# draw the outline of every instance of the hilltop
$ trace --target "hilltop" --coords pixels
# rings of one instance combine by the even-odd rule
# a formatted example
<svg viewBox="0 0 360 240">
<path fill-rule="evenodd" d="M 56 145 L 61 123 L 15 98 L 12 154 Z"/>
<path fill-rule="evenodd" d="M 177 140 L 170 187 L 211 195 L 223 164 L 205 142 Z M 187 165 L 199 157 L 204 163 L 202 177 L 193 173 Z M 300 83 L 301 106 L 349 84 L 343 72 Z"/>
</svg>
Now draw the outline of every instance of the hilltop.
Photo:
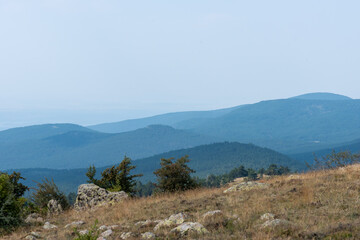
<svg viewBox="0 0 360 240">
<path fill-rule="evenodd" d="M 105 225 L 109 226 L 118 225 L 107 239 L 118 239 L 123 232 L 131 232 L 136 235 L 132 239 L 138 239 L 141 233 L 154 232 L 160 240 L 172 235 L 174 240 L 176 236 L 169 232 L 171 228 L 166 228 L 160 231 L 154 231 L 153 225 L 147 225 L 138 221 L 165 219 L 173 214 L 184 212 L 187 216 L 187 221 L 202 223 L 209 233 L 191 235 L 182 239 L 265 239 L 360 239 L 358 200 L 360 196 L 358 188 L 360 165 L 353 165 L 333 170 L 320 171 L 276 177 L 261 181 L 266 187 L 223 193 L 229 186 L 212 189 L 200 189 L 179 193 L 141 198 L 129 199 L 119 203 L 101 207 L 94 210 L 76 211 L 72 209 L 58 216 L 46 219 L 59 227 L 55 230 L 45 230 L 40 226 L 24 227 L 3 239 L 20 239 L 32 231 L 36 231 L 43 237 L 49 239 L 72 239 L 73 229 L 63 227 L 69 223 L 82 220 L 86 223 L 78 228 L 82 230 L 91 228 L 96 218 L 99 222 L 98 226 Z M 204 218 L 202 214 L 219 209 L 222 213 L 209 221 Z M 231 183 L 235 185 L 240 183 Z"/>
</svg>

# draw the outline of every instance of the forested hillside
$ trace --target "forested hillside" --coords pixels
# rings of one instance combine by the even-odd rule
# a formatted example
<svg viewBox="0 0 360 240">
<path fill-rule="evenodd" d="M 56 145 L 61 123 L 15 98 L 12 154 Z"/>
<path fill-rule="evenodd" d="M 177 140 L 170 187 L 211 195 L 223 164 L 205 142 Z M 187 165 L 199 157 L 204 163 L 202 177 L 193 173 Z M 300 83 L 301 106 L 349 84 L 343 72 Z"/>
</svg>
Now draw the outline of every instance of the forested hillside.
<svg viewBox="0 0 360 240">
<path fill-rule="evenodd" d="M 241 165 L 246 167 L 255 169 L 266 168 L 271 164 L 275 164 L 287 166 L 294 171 L 301 171 L 305 169 L 305 165 L 286 156 L 272 150 L 260 147 L 250 144 L 230 143 L 227 142 L 223 143 L 218 143 L 199 146 L 192 148 L 173 151 L 156 155 L 152 157 L 132 161 L 136 168 L 133 173 L 140 173 L 145 175 L 139 180 L 145 183 L 150 180 L 154 181 L 155 179 L 153 172 L 160 167 L 160 158 L 179 158 L 187 154 L 191 160 L 189 166 L 197 172 L 193 176 L 204 177 L 210 174 L 221 174 L 229 172 L 232 169 Z M 26 179 L 26 185 L 33 186 L 36 184 L 32 181 L 41 181 L 45 177 L 50 179 L 53 178 L 58 185 L 66 192 L 75 191 L 78 185 L 86 182 L 87 179 L 85 175 L 87 168 L 63 170 L 36 168 L 30 169 L 18 169 Z M 99 175 L 107 167 L 97 167 L 97 174 Z M 123 156 L 118 156 L 114 162 L 118 164 L 122 160 Z"/>
</svg>

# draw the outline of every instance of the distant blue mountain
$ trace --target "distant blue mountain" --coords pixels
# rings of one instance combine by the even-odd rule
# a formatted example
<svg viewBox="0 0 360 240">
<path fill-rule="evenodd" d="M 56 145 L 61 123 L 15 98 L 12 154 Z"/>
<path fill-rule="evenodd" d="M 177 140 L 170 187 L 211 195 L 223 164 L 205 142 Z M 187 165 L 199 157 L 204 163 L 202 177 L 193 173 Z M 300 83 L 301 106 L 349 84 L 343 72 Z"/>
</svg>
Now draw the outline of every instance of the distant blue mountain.
<svg viewBox="0 0 360 240">
<path fill-rule="evenodd" d="M 241 165 L 247 168 L 253 168 L 258 169 L 263 167 L 266 168 L 271 164 L 276 164 L 285 166 L 289 166 L 293 170 L 301 170 L 305 169 L 305 164 L 294 160 L 284 155 L 269 149 L 263 148 L 250 144 L 232 143 L 224 142 L 198 146 L 191 148 L 177 150 L 163 153 L 150 157 L 133 161 L 136 168 L 132 174 L 140 173 L 145 175 L 139 180 L 145 182 L 150 180 L 155 181 L 155 176 L 153 172 L 160 167 L 160 158 L 179 158 L 185 155 L 189 155 L 190 161 L 189 166 L 196 171 L 195 176 L 204 177 L 210 174 L 220 174 L 228 172 L 232 169 Z M 34 181 L 42 181 L 45 177 L 49 179 L 53 178 L 57 185 L 66 192 L 75 191 L 79 185 L 86 182 L 86 176 L 87 168 L 64 170 L 38 168 L 18 169 L 26 179 L 27 186 L 35 186 Z M 106 167 L 99 167 L 97 172 L 98 176 Z M 122 159 L 120 156 L 115 163 L 118 164 Z"/>
<path fill-rule="evenodd" d="M 187 148 L 209 143 L 218 142 L 217 138 L 202 135 L 184 130 L 178 130 L 168 126 L 158 125 L 153 125 L 133 131 L 116 134 L 111 134 L 96 132 L 92 130 L 84 129 L 84 131 L 71 131 L 50 136 L 50 132 L 42 135 L 46 138 L 38 139 L 40 134 L 36 135 L 32 140 L 31 136 L 21 137 L 21 141 L 13 141 L 9 143 L 0 144 L 0 170 L 12 168 L 31 168 L 35 167 L 52 168 L 79 168 L 94 164 L 97 166 L 102 166 L 112 164 L 118 161 L 126 155 L 134 159 L 141 158 L 168 151 L 178 149 Z M 36 127 L 42 130 L 48 129 L 48 125 L 43 127 Z M 23 134 L 28 133 L 27 129 L 22 129 L 25 130 Z M 20 131 L 16 131 L 17 135 Z"/>
<path fill-rule="evenodd" d="M 219 117 L 230 112 L 235 109 L 240 108 L 245 105 L 217 110 L 207 111 L 197 111 L 177 112 L 158 115 L 144 118 L 127 120 L 118 122 L 111 123 L 97 124 L 99 125 L 88 126 L 88 128 L 98 131 L 108 133 L 117 133 L 135 130 L 141 128 L 143 128 L 150 125 L 159 124 L 163 125 L 174 126 L 178 123 L 186 120 L 193 119 L 201 119 L 214 118 Z"/>
</svg>

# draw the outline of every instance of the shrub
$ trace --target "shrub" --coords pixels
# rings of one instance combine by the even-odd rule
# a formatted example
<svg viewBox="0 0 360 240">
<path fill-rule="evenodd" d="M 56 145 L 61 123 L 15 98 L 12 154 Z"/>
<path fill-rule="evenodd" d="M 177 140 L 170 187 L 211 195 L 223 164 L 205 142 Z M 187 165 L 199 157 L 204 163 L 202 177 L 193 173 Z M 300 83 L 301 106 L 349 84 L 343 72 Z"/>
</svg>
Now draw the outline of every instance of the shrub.
<svg viewBox="0 0 360 240">
<path fill-rule="evenodd" d="M 198 187 L 198 185 L 194 178 L 191 177 L 190 174 L 196 172 L 187 166 L 187 164 L 190 160 L 189 161 L 188 155 L 180 158 L 173 162 L 174 158 L 165 159 L 165 158 L 161 159 L 161 168 L 155 171 L 154 173 L 157 177 L 158 182 L 156 185 L 157 189 L 161 192 L 169 192 L 182 191 Z"/>
<path fill-rule="evenodd" d="M 46 209 L 47 207 L 48 202 L 52 199 L 56 200 L 62 207 L 64 210 L 69 208 L 70 206 L 66 197 L 64 193 L 60 191 L 54 182 L 53 179 L 51 181 L 46 178 L 45 178 L 42 183 L 37 183 L 37 187 L 36 191 L 32 194 L 31 199 L 35 204 L 36 205 L 41 208 Z"/>
</svg>

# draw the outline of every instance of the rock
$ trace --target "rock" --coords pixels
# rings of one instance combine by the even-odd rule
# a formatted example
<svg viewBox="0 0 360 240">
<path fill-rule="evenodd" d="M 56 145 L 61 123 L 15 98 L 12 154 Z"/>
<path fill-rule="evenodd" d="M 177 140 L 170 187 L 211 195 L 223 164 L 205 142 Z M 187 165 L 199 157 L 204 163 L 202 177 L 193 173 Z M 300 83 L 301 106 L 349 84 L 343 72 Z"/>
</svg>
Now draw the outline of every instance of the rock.
<svg viewBox="0 0 360 240">
<path fill-rule="evenodd" d="M 25 218 L 25 223 L 32 224 L 40 224 L 44 223 L 44 221 L 42 217 L 40 217 L 40 215 L 36 213 L 31 213 L 33 214 L 28 215 L 26 219 Z"/>
<path fill-rule="evenodd" d="M 219 216 L 223 216 L 223 214 L 221 210 L 213 210 L 215 211 L 210 211 L 206 213 L 203 215 L 203 219 L 206 220 L 206 219 L 215 217 Z"/>
<path fill-rule="evenodd" d="M 52 199 L 48 202 L 47 206 L 48 210 L 48 215 L 57 215 L 64 211 L 63 210 L 61 204 L 56 200 Z"/>
<path fill-rule="evenodd" d="M 201 224 L 197 222 L 185 222 L 170 231 L 172 232 L 176 232 L 182 234 L 180 235 L 185 235 L 189 233 L 190 232 L 194 232 L 199 234 L 203 234 L 208 233 L 208 230 Z"/>
<path fill-rule="evenodd" d="M 101 231 L 108 230 L 108 226 L 104 225 L 101 226 L 97 229 Z"/>
<path fill-rule="evenodd" d="M 69 224 L 68 224 L 63 228 L 76 227 L 86 224 L 85 223 L 84 221 L 83 221 L 77 221 L 73 222 Z"/>
<path fill-rule="evenodd" d="M 224 193 L 226 193 L 238 191 L 246 191 L 254 189 L 260 189 L 267 188 L 268 186 L 268 184 L 256 182 L 250 181 L 248 182 L 244 182 L 237 184 L 234 185 L 224 191 Z"/>
<path fill-rule="evenodd" d="M 58 226 L 48 223 L 50 222 L 45 222 L 44 227 L 43 225 L 43 229 L 47 230 L 56 229 L 57 227 Z"/>
<path fill-rule="evenodd" d="M 269 228 L 284 227 L 288 227 L 292 224 L 289 221 L 281 219 L 272 219 L 274 220 L 269 220 L 265 222 L 265 223 L 261 225 L 261 228 Z"/>
<path fill-rule="evenodd" d="M 37 238 L 31 235 L 29 235 L 25 237 L 25 239 L 30 240 L 37 240 Z"/>
<path fill-rule="evenodd" d="M 161 222 L 161 220 L 157 221 L 158 220 L 153 221 L 151 220 L 148 220 L 144 221 L 140 221 L 136 223 L 135 222 L 135 226 L 140 227 L 138 228 L 152 227 L 156 225 L 160 222 Z"/>
<path fill-rule="evenodd" d="M 80 236 L 81 235 L 85 235 L 89 233 L 89 230 L 86 229 L 84 230 L 79 231 Z"/>
<path fill-rule="evenodd" d="M 116 192 L 110 192 L 94 184 L 83 184 L 79 186 L 76 201 L 74 207 L 77 210 L 82 210 L 114 202 L 118 202 L 128 198 L 128 196 L 124 191 Z"/>
<path fill-rule="evenodd" d="M 40 233 L 36 232 L 31 232 L 31 235 L 37 238 L 41 238 L 41 237 Z"/>
<path fill-rule="evenodd" d="M 156 235 L 154 233 L 150 232 L 146 232 L 142 234 L 141 235 L 141 239 L 155 239 L 156 237 Z"/>
<path fill-rule="evenodd" d="M 106 240 L 106 238 L 102 237 L 98 237 L 97 240 Z"/>
<path fill-rule="evenodd" d="M 260 218 L 262 220 L 271 220 L 275 219 L 275 215 L 271 213 L 267 213 L 263 214 Z"/>
<path fill-rule="evenodd" d="M 131 232 L 123 232 L 120 237 L 122 239 L 127 239 L 133 237 L 134 234 Z"/>
<path fill-rule="evenodd" d="M 105 232 L 101 233 L 101 237 L 107 237 L 111 235 L 112 235 L 113 231 L 110 229 L 106 230 Z"/>
<path fill-rule="evenodd" d="M 168 218 L 164 220 L 162 220 L 155 226 L 154 231 L 157 231 L 161 228 L 169 227 L 183 223 L 186 220 L 187 216 L 187 215 L 183 213 L 177 213 L 179 214 L 174 214 L 172 215 Z"/>
</svg>

